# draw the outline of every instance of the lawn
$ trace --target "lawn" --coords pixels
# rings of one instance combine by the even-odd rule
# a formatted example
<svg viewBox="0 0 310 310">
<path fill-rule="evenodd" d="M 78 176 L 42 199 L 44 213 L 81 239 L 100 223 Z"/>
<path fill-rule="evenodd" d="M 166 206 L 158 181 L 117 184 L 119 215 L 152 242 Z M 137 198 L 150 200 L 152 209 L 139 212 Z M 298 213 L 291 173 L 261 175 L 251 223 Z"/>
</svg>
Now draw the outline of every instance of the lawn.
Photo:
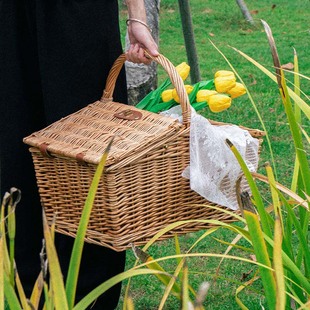
<svg viewBox="0 0 310 310">
<path fill-rule="evenodd" d="M 300 73 L 310 77 L 310 61 L 309 57 L 310 47 L 310 2 L 306 0 L 285 1 L 281 0 L 271 2 L 266 0 L 257 1 L 247 0 L 247 5 L 255 20 L 255 26 L 248 25 L 235 1 L 203 0 L 192 0 L 190 3 L 201 76 L 203 80 L 213 78 L 214 71 L 230 68 L 225 60 L 211 44 L 210 40 L 223 52 L 238 72 L 246 84 L 256 104 L 270 136 L 278 178 L 285 186 L 290 184 L 293 167 L 292 143 L 286 118 L 279 94 L 277 85 L 237 53 L 232 47 L 239 49 L 256 60 L 268 69 L 273 71 L 271 54 L 265 33 L 260 22 L 261 18 L 271 26 L 282 64 L 292 63 L 294 47 L 298 55 Z M 240 309 L 235 301 L 235 291 L 242 281 L 248 280 L 255 272 L 253 266 L 235 261 L 226 261 L 222 266 L 217 281 L 212 283 L 205 305 L 205 309 Z M 187 61 L 178 6 L 178 2 L 174 0 L 162 0 L 160 11 L 160 52 L 171 60 L 175 65 Z M 135 309 L 157 309 L 164 290 L 162 285 L 153 275 L 133 278 L 131 285 L 131 292 L 135 305 Z M 260 129 L 262 126 L 247 96 L 244 96 L 235 100 L 231 108 L 221 114 L 212 114 L 207 110 L 203 113 L 209 118 Z M 188 260 L 190 275 L 189 281 L 196 291 L 201 282 L 212 280 L 219 262 L 219 259 L 202 257 Z M 260 309 L 264 302 L 259 294 L 261 287 L 258 280 L 256 285 L 240 294 L 242 299 L 249 309 Z M 156 258 L 167 256 L 175 253 L 173 239 L 155 244 L 150 249 L 150 254 Z M 227 246 L 221 245 L 210 237 L 196 247 L 195 252 L 212 253 L 223 253 Z M 186 251 L 203 232 L 185 235 L 179 238 L 182 250 Z M 179 302 L 173 297 L 169 297 L 163 309 L 179 309 Z M 262 147 L 261 164 L 272 159 L 265 141 Z M 214 237 L 231 241 L 233 236 L 222 230 L 216 233 Z M 121 19 L 122 33 L 125 33 L 126 12 L 121 2 Z M 301 79 L 301 88 L 309 96 L 310 86 L 309 79 Z M 131 251 L 127 251 L 126 269 L 132 267 L 135 260 Z M 165 270 L 173 272 L 177 263 L 171 260 L 165 263 Z M 159 84 L 166 76 L 160 67 L 158 73 Z M 293 75 L 289 72 L 286 77 L 292 82 Z M 304 128 L 309 133 L 309 124 L 305 124 Z M 118 309 L 123 309 L 121 301 Z"/>
</svg>

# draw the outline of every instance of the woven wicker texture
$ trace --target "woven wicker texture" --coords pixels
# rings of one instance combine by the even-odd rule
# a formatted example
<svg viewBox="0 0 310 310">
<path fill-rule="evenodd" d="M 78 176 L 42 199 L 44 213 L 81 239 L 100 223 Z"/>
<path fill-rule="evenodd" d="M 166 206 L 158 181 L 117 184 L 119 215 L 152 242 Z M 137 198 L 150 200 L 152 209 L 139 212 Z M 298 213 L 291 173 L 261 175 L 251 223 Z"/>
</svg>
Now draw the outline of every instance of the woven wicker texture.
<svg viewBox="0 0 310 310">
<path fill-rule="evenodd" d="M 35 133 L 24 139 L 25 143 L 29 144 L 34 163 L 41 200 L 49 221 L 56 215 L 56 231 L 75 237 L 81 213 L 96 167 L 109 141 L 115 137 L 106 168 L 101 180 L 92 212 L 85 241 L 109 247 L 117 251 L 125 250 L 131 242 L 140 245 L 144 244 L 160 230 L 169 224 L 182 220 L 216 219 L 228 222 L 233 220 L 223 211 L 210 208 L 212 204 L 190 189 L 188 181 L 180 175 L 189 162 L 190 107 L 183 83 L 172 64 L 161 55 L 155 59 L 167 72 L 178 92 L 183 112 L 184 124 L 181 124 L 173 119 L 113 102 L 112 97 L 116 79 L 125 59 L 123 54 L 115 63 L 110 72 L 102 99 L 98 101 L 42 130 Z M 165 235 L 162 239 L 178 234 L 196 231 L 208 226 L 198 222 L 191 222 Z M 129 120 L 117 117 L 115 114 L 129 109 L 141 113 L 141 119 Z M 262 137 L 263 131 L 248 129 L 253 136 Z"/>
</svg>

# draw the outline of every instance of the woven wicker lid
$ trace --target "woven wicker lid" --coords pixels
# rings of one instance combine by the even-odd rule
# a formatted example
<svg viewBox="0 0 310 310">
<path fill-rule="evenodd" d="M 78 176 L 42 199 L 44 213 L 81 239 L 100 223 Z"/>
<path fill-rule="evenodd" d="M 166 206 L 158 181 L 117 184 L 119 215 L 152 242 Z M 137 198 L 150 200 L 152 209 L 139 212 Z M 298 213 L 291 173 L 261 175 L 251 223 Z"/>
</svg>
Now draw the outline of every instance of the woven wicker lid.
<svg viewBox="0 0 310 310">
<path fill-rule="evenodd" d="M 106 147 L 114 136 L 113 146 L 110 151 L 106 165 L 110 165 L 116 163 L 129 156 L 136 154 L 170 136 L 181 130 L 182 124 L 172 118 L 138 109 L 134 107 L 108 100 L 97 101 L 41 130 L 34 133 L 24 139 L 25 143 L 31 146 L 39 148 L 42 152 L 53 156 L 75 158 L 93 164 L 98 164 Z"/>
</svg>

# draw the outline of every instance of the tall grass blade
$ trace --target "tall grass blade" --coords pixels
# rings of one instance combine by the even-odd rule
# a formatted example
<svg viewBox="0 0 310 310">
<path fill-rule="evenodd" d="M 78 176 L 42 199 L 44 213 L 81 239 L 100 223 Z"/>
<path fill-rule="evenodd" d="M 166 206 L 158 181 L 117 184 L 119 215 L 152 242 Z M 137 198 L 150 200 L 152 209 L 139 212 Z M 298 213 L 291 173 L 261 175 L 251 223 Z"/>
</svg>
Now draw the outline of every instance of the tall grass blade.
<svg viewBox="0 0 310 310">
<path fill-rule="evenodd" d="M 10 269 L 13 271 L 14 269 L 15 246 L 15 238 L 16 226 L 15 211 L 15 207 L 11 205 L 8 206 L 7 226 L 9 242 L 9 249 L 10 265 Z M 15 272 L 11 272 L 10 277 L 10 281 L 11 279 L 12 286 L 14 286 L 14 273 Z"/>
<path fill-rule="evenodd" d="M 285 283 L 283 266 L 282 257 L 282 247 L 288 255 L 292 258 L 292 246 L 285 237 L 283 239 L 284 228 L 279 196 L 278 191 L 275 186 L 275 179 L 271 168 L 268 163 L 265 165 L 270 187 L 275 217 L 274 235 L 273 258 L 273 264 L 275 272 L 276 285 L 277 293 L 276 305 L 276 309 L 279 310 L 285 309 L 286 300 L 285 287 Z"/>
<path fill-rule="evenodd" d="M 182 280 L 182 288 L 181 293 L 182 299 L 181 297 L 182 305 L 182 310 L 191 310 L 189 307 L 190 300 L 189 299 L 188 281 L 188 268 L 186 262 L 186 260 L 183 265 Z"/>
<path fill-rule="evenodd" d="M 5 207 L 7 206 L 10 199 L 10 194 L 7 192 L 6 192 L 3 199 L 1 207 L 0 222 L 0 232 L 3 236 L 6 236 L 6 230 L 5 225 L 6 221 L 5 212 Z M 4 237 L 2 240 L 2 248 L 3 260 L 3 264 L 4 272 L 5 272 L 10 275 L 11 273 L 11 268 L 9 255 L 7 245 L 6 238 Z"/>
<path fill-rule="evenodd" d="M 302 128 L 301 129 L 301 130 L 308 143 L 310 144 L 310 138 L 307 132 Z"/>
<path fill-rule="evenodd" d="M 251 240 L 254 250 L 257 261 L 266 266 L 271 267 L 271 263 L 264 238 L 263 232 L 261 228 L 259 218 L 257 214 L 255 214 L 249 206 L 251 206 L 249 199 L 248 202 L 243 204 L 244 210 L 243 209 L 244 214 L 248 227 L 249 232 L 251 236 Z M 274 277 L 272 272 L 264 267 L 259 267 L 261 277 L 264 288 L 266 299 L 270 309 L 274 309 L 275 305 L 276 295 L 276 285 Z"/>
<path fill-rule="evenodd" d="M 84 310 L 94 302 L 95 300 L 109 289 L 118 283 L 121 282 L 126 279 L 136 276 L 140 275 L 157 274 L 162 273 L 158 271 L 142 268 L 138 269 L 131 269 L 126 271 L 111 278 L 103 283 L 93 290 L 86 296 L 81 300 L 74 306 L 73 310 Z"/>
<path fill-rule="evenodd" d="M 132 298 L 129 294 L 126 299 L 126 310 L 134 310 L 134 303 Z"/>
<path fill-rule="evenodd" d="M 277 78 L 278 85 L 289 123 L 295 147 L 295 149 L 299 164 L 301 173 L 306 191 L 309 195 L 310 191 L 310 170 L 305 151 L 303 146 L 301 133 L 299 129 L 298 121 L 296 120 L 300 119 L 299 112 L 297 115 L 298 119 L 296 118 L 296 114 L 294 114 L 291 102 L 288 94 L 288 90 L 286 84 L 283 70 L 281 70 L 281 66 L 275 44 L 273 36 L 270 28 L 268 24 L 264 21 L 262 21 L 264 28 L 268 38 L 270 47 L 272 52 L 274 64 L 276 68 Z"/>
<path fill-rule="evenodd" d="M 156 241 L 163 235 L 169 231 L 170 231 L 178 227 L 188 223 L 197 222 L 201 223 L 210 224 L 215 227 L 219 227 L 222 226 L 223 222 L 215 220 L 187 220 L 183 221 L 179 221 L 168 225 L 157 233 L 156 232 L 155 236 L 151 238 L 143 248 L 144 252 L 145 251 Z M 219 211 L 228 215 L 229 215 L 237 221 L 243 221 L 243 218 L 239 215 L 234 212 L 212 205 L 205 204 L 204 207 L 214 210 Z"/>
<path fill-rule="evenodd" d="M 305 267 L 306 277 L 310 278 L 310 249 L 308 245 L 307 238 L 307 234 L 304 233 L 303 228 L 297 217 L 295 213 L 292 209 L 290 205 L 285 198 L 281 193 L 279 193 L 281 200 L 283 204 L 286 209 L 286 211 L 292 222 L 295 228 L 297 237 L 298 237 L 299 244 L 302 250 L 304 259 Z"/>
<path fill-rule="evenodd" d="M 297 155 L 295 154 L 294 168 L 293 173 L 292 179 L 291 186 L 292 191 L 296 192 L 298 188 L 298 184 L 299 176 L 300 176 L 299 171 L 300 167 Z"/>
<path fill-rule="evenodd" d="M 283 266 L 282 259 L 282 237 L 283 239 L 282 231 L 282 227 L 279 215 L 276 215 L 275 221 L 274 238 L 273 264 L 275 272 L 276 286 L 277 295 L 276 298 L 276 310 L 281 310 L 285 309 L 286 298 L 285 291 L 285 283 Z"/>
<path fill-rule="evenodd" d="M 0 310 L 4 310 L 5 306 L 4 289 L 4 277 L 5 269 L 4 258 L 6 253 L 5 240 L 6 233 L 5 232 L 5 217 L 4 219 L 5 213 L 5 205 L 6 197 L 4 197 L 1 204 L 0 215 Z"/>
<path fill-rule="evenodd" d="M 281 228 L 281 233 L 284 231 L 282 213 L 280 207 L 280 201 L 279 197 L 278 192 L 275 185 L 276 183 L 272 170 L 268 162 L 265 165 L 266 173 L 267 171 L 268 182 L 270 186 L 271 195 L 273 204 L 275 217 L 278 217 L 280 222 Z"/>
<path fill-rule="evenodd" d="M 298 58 L 296 50 L 294 48 L 294 91 L 300 98 L 300 78 L 298 74 L 299 73 L 299 69 Z M 292 179 L 292 183 L 291 187 L 293 191 L 296 191 L 298 187 L 298 182 L 300 185 L 299 171 L 300 167 L 299 166 L 298 156 L 296 154 L 295 156 L 295 162 L 293 175 Z M 298 105 L 294 102 L 295 103 L 294 107 L 294 111 L 296 120 L 299 125 L 300 129 L 302 130 L 301 124 L 302 122 L 301 115 L 301 111 Z"/>
<path fill-rule="evenodd" d="M 68 301 L 69 309 L 73 308 L 75 299 L 77 283 L 80 265 L 84 243 L 84 239 L 86 234 L 87 227 L 95 197 L 97 190 L 106 161 L 110 149 L 113 142 L 113 138 L 108 145 L 99 163 L 97 168 L 87 197 L 85 203 L 79 224 L 79 225 L 74 243 L 71 257 L 69 266 L 67 279 L 66 284 L 66 293 Z"/>
<path fill-rule="evenodd" d="M 308 161 L 307 156 L 305 150 L 303 146 L 302 137 L 292 106 L 288 92 L 285 80 L 284 73 L 281 67 L 275 44 L 270 27 L 268 25 L 266 22 L 262 21 L 268 38 L 270 47 L 272 52 L 274 64 L 276 68 L 277 78 L 278 85 L 284 106 L 285 110 L 289 123 L 294 143 L 295 149 L 296 154 L 299 162 L 301 175 L 303 180 L 304 187 L 307 194 L 310 194 L 310 170 Z"/>
<path fill-rule="evenodd" d="M 268 145 L 269 152 L 271 157 L 271 161 L 276 172 L 276 167 L 274 157 L 273 150 L 271 146 L 271 143 L 269 135 L 262 117 L 253 99 L 249 90 L 246 85 L 243 81 L 241 77 L 233 66 L 227 58 L 215 45 L 212 41 L 210 41 L 213 46 L 220 54 L 225 60 L 238 78 L 244 86 L 246 90 L 247 94 L 255 112 L 260 122 L 265 133 L 265 137 Z"/>
<path fill-rule="evenodd" d="M 263 20 L 261 20 L 262 23 L 264 27 L 264 29 L 268 39 L 272 55 L 276 73 L 277 82 L 279 87 L 282 88 L 281 77 L 281 72 L 280 67 L 281 69 L 281 64 L 279 58 L 275 42 L 270 28 L 268 24 Z"/>
<path fill-rule="evenodd" d="M 236 147 L 227 139 L 226 138 L 227 145 L 228 145 L 235 156 L 246 178 L 252 192 L 253 197 L 255 201 L 255 204 L 259 214 L 262 226 L 264 233 L 266 233 L 271 238 L 272 234 L 270 225 L 272 221 L 270 215 L 266 212 L 262 198 L 256 185 L 251 173 L 248 168 L 244 160 L 241 155 L 238 151 Z"/>
<path fill-rule="evenodd" d="M 185 258 L 182 258 L 181 252 L 180 254 L 177 254 L 177 259 L 179 262 L 174 272 L 173 276 L 172 276 L 168 285 L 166 288 L 159 306 L 158 310 L 160 310 L 164 309 L 165 303 L 168 298 L 173 286 L 178 278 L 179 277 L 183 278 L 183 269 L 185 262 Z M 188 290 L 190 290 L 192 292 L 193 296 L 196 296 L 196 294 L 193 288 L 188 283 Z M 188 253 L 190 251 L 189 249 Z"/>
<path fill-rule="evenodd" d="M 8 213 L 7 218 L 7 230 L 9 242 L 9 248 L 10 266 L 11 271 L 15 270 L 14 269 L 15 246 L 16 221 L 15 216 L 15 209 L 21 198 L 21 191 L 14 187 L 10 189 L 10 197 L 11 197 L 7 212 Z M 10 277 L 13 288 L 14 286 L 14 273 L 15 272 L 11 272 Z"/>
<path fill-rule="evenodd" d="M 303 198 L 302 198 L 297 194 L 289 189 L 283 185 L 277 182 L 275 182 L 275 187 L 280 191 L 285 194 L 289 195 L 296 203 L 297 204 L 301 206 L 306 210 L 309 211 L 309 209 L 307 201 Z M 253 172 L 252 175 L 255 178 L 268 184 L 268 182 L 269 182 L 267 177 L 258 173 Z"/>
<path fill-rule="evenodd" d="M 33 305 L 35 309 L 38 309 L 40 300 L 42 294 L 44 281 L 43 280 L 43 275 L 42 271 L 41 271 L 37 279 L 33 288 L 32 293 L 30 299 L 31 304 Z"/>
<path fill-rule="evenodd" d="M 154 237 L 150 239 L 146 245 L 144 246 L 142 250 L 145 251 L 159 238 L 167 232 L 174 229 L 175 228 L 185 224 L 189 222 L 193 222 L 190 220 L 188 221 L 179 221 L 171 224 L 160 230 Z M 166 289 L 160 305 L 164 305 L 165 301 L 164 299 L 168 297 L 168 294 L 170 291 L 175 282 L 175 278 L 172 278 L 168 286 L 166 286 Z M 205 207 L 209 207 L 215 209 L 219 211 L 221 210 L 231 215 L 231 216 L 235 216 L 240 220 L 242 221 L 242 218 L 235 213 L 231 212 L 227 210 L 224 210 L 214 206 L 210 206 L 206 205 Z M 125 300 L 129 293 L 130 284 L 130 280 L 129 278 L 125 291 Z M 218 229 L 217 227 L 212 227 L 211 229 L 207 231 L 204 235 L 209 235 L 207 234 L 212 233 L 208 231 L 214 231 Z M 175 272 L 175 276 L 180 272 L 181 264 L 179 264 Z M 216 222 L 212 221 L 213 226 L 218 226 L 222 223 L 220 221 Z M 203 240 L 203 237 L 200 237 L 195 243 L 192 247 L 192 248 L 196 245 L 202 240 Z M 126 301 L 123 306 L 123 310 L 126 310 Z M 137 265 L 138 261 L 139 260 L 137 260 L 134 265 L 135 266 Z M 201 219 L 197 221 L 201 222 Z M 208 222 L 204 221 L 202 221 L 206 223 Z"/>
<path fill-rule="evenodd" d="M 135 254 L 137 258 L 139 258 L 142 263 L 146 263 L 146 266 L 150 269 L 161 272 L 156 275 L 156 277 L 166 286 L 168 286 L 171 279 L 171 277 L 160 265 L 160 264 L 155 261 L 152 256 L 145 252 L 139 248 L 133 245 L 132 247 Z M 181 299 L 181 290 L 180 286 L 176 283 L 173 284 L 172 290 L 173 294 L 178 298 Z"/>
<path fill-rule="evenodd" d="M 236 290 L 235 295 L 235 299 L 240 308 L 240 309 L 245 310 L 249 310 L 243 303 L 238 296 L 241 291 L 249 286 L 251 286 L 253 283 L 255 281 L 261 278 L 257 276 L 254 276 L 254 277 L 238 287 Z"/>
<path fill-rule="evenodd" d="M 5 237 L 0 227 L 0 310 L 4 310 L 4 272 L 4 253 L 3 240 Z"/>
<path fill-rule="evenodd" d="M 10 280 L 6 273 L 5 272 L 3 273 L 4 277 L 4 292 L 5 298 L 9 306 L 9 309 L 16 310 L 22 310 L 22 308 L 19 302 L 18 298 L 14 289 L 11 284 Z"/>
<path fill-rule="evenodd" d="M 175 250 L 176 254 L 181 254 L 181 252 L 179 240 L 177 235 L 174 236 L 175 244 Z M 181 259 L 178 259 L 177 261 L 178 265 L 181 261 Z"/>
<path fill-rule="evenodd" d="M 297 52 L 294 47 L 294 91 L 299 97 L 300 95 L 300 83 L 299 68 L 298 57 Z M 295 115 L 298 122 L 301 123 L 301 112 L 299 107 L 297 106 L 299 105 L 295 105 Z"/>
<path fill-rule="evenodd" d="M 46 310 L 53 310 L 53 305 L 52 298 L 51 298 L 48 286 L 48 285 L 44 280 L 43 289 L 45 299 L 45 303 L 44 308 Z"/>
<path fill-rule="evenodd" d="M 221 239 L 216 238 L 212 238 L 216 241 L 222 244 L 227 245 L 228 245 L 228 247 L 225 251 L 224 254 L 228 254 L 232 249 L 238 249 L 244 251 L 242 252 L 247 252 L 252 254 L 254 253 L 253 249 L 249 248 L 244 246 L 238 245 L 235 243 L 237 242 L 243 238 L 243 236 L 239 235 L 237 235 L 232 242 L 228 242 Z"/>
<path fill-rule="evenodd" d="M 299 308 L 297 309 L 300 310 L 304 310 L 302 309 L 309 310 L 310 308 L 310 298 L 308 301 Z"/>
<path fill-rule="evenodd" d="M 277 80 L 276 76 L 267 69 L 252 58 L 246 54 L 239 50 L 233 47 L 231 48 L 234 50 L 246 59 L 253 64 L 275 82 L 277 82 Z M 300 108 L 303 113 L 304 113 L 309 120 L 310 117 L 310 106 L 303 100 L 292 90 L 288 88 L 288 91 L 289 95 L 295 102 Z"/>
<path fill-rule="evenodd" d="M 173 287 L 176 283 L 177 278 L 181 272 L 183 265 L 185 262 L 184 258 L 183 260 L 181 254 L 177 254 L 177 260 L 181 261 L 180 262 L 175 270 L 173 275 L 170 280 L 170 281 L 166 287 L 160 303 L 158 309 L 159 310 L 160 310 L 164 309 L 165 305 L 166 302 L 169 296 L 171 291 L 172 291 Z M 181 298 L 181 292 L 179 298 L 180 300 Z"/>
<path fill-rule="evenodd" d="M 52 288 L 54 301 L 56 310 L 65 310 L 69 309 L 66 294 L 63 280 L 63 276 L 61 270 L 55 246 L 53 242 L 52 236 L 44 211 L 43 212 L 43 226 L 44 236 L 46 244 L 46 249 L 48 261 L 50 279 Z"/>
<path fill-rule="evenodd" d="M 15 281 L 18 294 L 23 310 L 31 310 L 31 308 L 28 303 L 28 301 L 25 294 L 18 272 L 16 272 Z"/>
<path fill-rule="evenodd" d="M 298 236 L 299 244 L 295 245 L 297 253 L 297 257 L 299 256 L 304 258 L 305 265 L 309 263 L 310 254 L 306 239 L 303 233 L 301 226 L 295 213 L 283 194 L 279 192 L 279 195 L 283 205 L 287 212 L 287 216 L 290 220 L 290 225 L 295 227 L 296 233 L 297 238 Z M 302 283 L 300 279 L 296 273 L 289 269 L 287 269 L 288 271 L 287 275 L 292 281 L 291 291 L 294 292 L 295 297 L 297 295 L 299 300 L 303 299 L 304 295 L 303 291 L 298 283 Z M 292 262 L 295 266 L 293 267 L 296 268 L 301 269 L 300 263 L 297 260 L 299 259 L 294 259 L 293 255 L 291 255 L 290 258 Z M 290 241 L 291 239 L 287 231 L 287 237 Z M 305 266 L 306 274 L 309 267 L 309 264 L 307 268 Z"/>
<path fill-rule="evenodd" d="M 282 259 L 284 267 L 292 272 L 298 280 L 299 281 L 295 281 L 296 284 L 301 288 L 309 295 L 310 295 L 310 282 L 293 260 L 283 251 L 282 252 Z M 274 243 L 273 239 L 269 238 L 268 236 L 264 235 L 265 241 L 273 247 Z M 292 279 L 288 279 L 289 281 L 294 282 L 293 280 Z"/>
</svg>

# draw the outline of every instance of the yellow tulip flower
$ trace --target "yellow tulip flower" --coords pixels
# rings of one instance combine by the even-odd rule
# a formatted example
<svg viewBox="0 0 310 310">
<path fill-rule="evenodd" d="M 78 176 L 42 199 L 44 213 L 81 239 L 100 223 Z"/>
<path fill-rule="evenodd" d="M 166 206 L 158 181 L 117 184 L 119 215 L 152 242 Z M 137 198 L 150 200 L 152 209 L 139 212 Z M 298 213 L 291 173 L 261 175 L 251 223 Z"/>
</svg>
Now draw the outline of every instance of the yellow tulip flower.
<svg viewBox="0 0 310 310">
<path fill-rule="evenodd" d="M 174 88 L 172 92 L 173 99 L 178 103 L 180 103 L 180 101 L 179 97 L 175 88 Z M 191 85 L 184 85 L 185 89 L 187 94 L 190 94 L 193 89 L 193 86 Z"/>
<path fill-rule="evenodd" d="M 243 95 L 246 93 L 246 90 L 243 84 L 238 82 L 237 82 L 235 86 L 235 87 L 232 88 L 227 91 L 227 95 L 228 93 L 231 97 L 233 99 Z"/>
<path fill-rule="evenodd" d="M 231 106 L 232 99 L 228 96 L 223 94 L 215 94 L 217 95 L 210 96 L 208 104 L 209 104 L 209 107 L 212 112 L 217 113 L 223 111 L 227 109 Z"/>
<path fill-rule="evenodd" d="M 214 90 L 199 90 L 196 95 L 196 102 L 204 102 L 204 101 L 208 102 L 211 95 L 212 96 L 216 94 L 218 94 L 218 92 Z"/>
<path fill-rule="evenodd" d="M 216 79 L 216 77 L 225 76 L 231 76 L 231 75 L 235 76 L 234 73 L 234 72 L 226 70 L 220 70 L 216 72 L 214 76 Z"/>
<path fill-rule="evenodd" d="M 162 100 L 163 102 L 167 102 L 173 99 L 172 93 L 173 91 L 173 89 L 168 89 L 164 91 L 163 91 L 161 95 Z"/>
<path fill-rule="evenodd" d="M 188 76 L 190 71 L 190 66 L 185 62 L 183 62 L 177 66 L 176 67 L 177 72 L 178 72 L 184 82 L 186 80 Z"/>
<path fill-rule="evenodd" d="M 230 75 L 226 76 L 219 76 L 214 79 L 215 86 L 216 90 L 220 93 L 225 93 L 236 85 L 236 79 L 234 75 Z"/>
</svg>

